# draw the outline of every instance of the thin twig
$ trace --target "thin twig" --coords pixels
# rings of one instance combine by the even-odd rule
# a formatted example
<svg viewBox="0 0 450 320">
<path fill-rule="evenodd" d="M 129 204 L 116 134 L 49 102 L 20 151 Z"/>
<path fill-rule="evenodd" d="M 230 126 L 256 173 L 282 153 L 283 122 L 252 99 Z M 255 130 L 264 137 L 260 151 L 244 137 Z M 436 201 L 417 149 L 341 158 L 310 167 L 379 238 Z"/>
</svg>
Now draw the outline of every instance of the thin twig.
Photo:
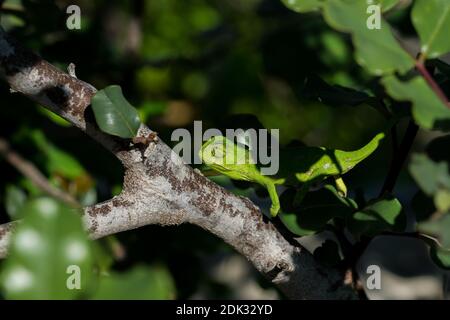
<svg viewBox="0 0 450 320">
<path fill-rule="evenodd" d="M 450 103 L 448 99 L 443 91 L 434 79 L 433 77 L 427 69 L 424 63 L 422 56 L 416 61 L 416 67 L 417 69 L 424 78 L 431 88 L 440 99 L 446 106 L 450 108 Z"/>
<path fill-rule="evenodd" d="M 40 189 L 47 194 L 64 202 L 71 206 L 76 207 L 80 207 L 79 202 L 73 197 L 69 194 L 62 191 L 63 190 L 58 189 L 51 185 L 47 178 L 30 162 L 25 159 L 13 150 L 10 147 L 8 142 L 4 139 L 0 137 L 0 154 L 14 167 L 23 175 L 28 178 Z"/>
<path fill-rule="evenodd" d="M 410 121 L 403 140 L 398 150 L 394 154 L 389 171 L 384 184 L 380 193 L 380 197 L 393 191 L 397 180 L 417 133 L 419 128 L 413 121 Z M 450 103 L 448 99 L 425 65 L 425 55 L 420 55 L 416 61 L 416 67 L 419 72 L 424 78 L 434 92 L 444 104 L 450 108 Z M 396 136 L 395 132 L 392 132 L 392 137 Z"/>
</svg>

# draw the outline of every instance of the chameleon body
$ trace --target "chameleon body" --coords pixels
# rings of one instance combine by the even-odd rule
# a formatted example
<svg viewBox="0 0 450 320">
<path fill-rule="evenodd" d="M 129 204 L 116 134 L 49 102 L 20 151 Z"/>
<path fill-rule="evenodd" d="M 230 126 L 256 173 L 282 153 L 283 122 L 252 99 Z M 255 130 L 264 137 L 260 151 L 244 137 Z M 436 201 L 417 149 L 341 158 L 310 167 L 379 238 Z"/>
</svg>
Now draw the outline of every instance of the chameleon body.
<svg viewBox="0 0 450 320">
<path fill-rule="evenodd" d="M 340 176 L 346 173 L 374 152 L 377 148 L 380 142 L 385 136 L 383 132 L 378 134 L 366 145 L 356 151 L 348 151 L 329 149 L 322 147 L 297 147 L 280 150 L 280 169 L 276 176 L 270 176 L 262 175 L 257 164 L 249 162 L 251 156 L 249 150 L 243 146 L 235 143 L 222 136 L 215 136 L 204 143 L 200 151 L 199 156 L 208 167 L 232 179 L 258 183 L 267 189 L 272 202 L 270 212 L 272 216 L 276 216 L 281 208 L 275 185 L 301 185 L 296 202 L 300 202 L 304 195 L 308 191 L 311 184 L 322 180 L 328 177 L 335 177 L 338 189 L 342 194 L 346 195 L 346 188 Z"/>
</svg>

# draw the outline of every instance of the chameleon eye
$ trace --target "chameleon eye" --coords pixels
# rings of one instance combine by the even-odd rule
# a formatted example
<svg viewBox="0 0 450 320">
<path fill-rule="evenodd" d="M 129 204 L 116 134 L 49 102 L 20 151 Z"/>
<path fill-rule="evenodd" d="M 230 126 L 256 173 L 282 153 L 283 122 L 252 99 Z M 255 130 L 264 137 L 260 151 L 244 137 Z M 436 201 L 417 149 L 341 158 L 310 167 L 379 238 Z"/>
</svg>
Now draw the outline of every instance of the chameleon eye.
<svg viewBox="0 0 450 320">
<path fill-rule="evenodd" d="M 214 158 L 215 156 L 215 151 L 214 147 L 211 151 L 211 154 Z"/>
</svg>

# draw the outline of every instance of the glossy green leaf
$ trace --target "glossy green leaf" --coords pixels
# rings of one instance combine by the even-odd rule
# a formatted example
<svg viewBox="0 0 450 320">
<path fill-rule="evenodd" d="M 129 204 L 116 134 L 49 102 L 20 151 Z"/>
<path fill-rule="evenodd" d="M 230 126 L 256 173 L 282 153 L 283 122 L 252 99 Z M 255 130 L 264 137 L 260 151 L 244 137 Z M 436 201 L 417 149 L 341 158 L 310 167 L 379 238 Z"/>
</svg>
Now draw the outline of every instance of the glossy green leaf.
<svg viewBox="0 0 450 320">
<path fill-rule="evenodd" d="M 416 0 L 412 12 L 412 20 L 421 40 L 421 53 L 428 58 L 436 58 L 446 53 L 450 52 L 449 29 L 450 31 L 450 1 L 446 0 Z"/>
<path fill-rule="evenodd" d="M 26 201 L 27 196 L 23 190 L 13 185 L 9 185 L 6 189 L 5 200 L 5 207 L 6 211 L 11 219 L 16 220 L 21 218 L 20 213 L 21 213 L 21 209 L 24 205 Z"/>
<path fill-rule="evenodd" d="M 386 199 L 379 200 L 367 206 L 363 209 L 357 212 L 347 221 L 347 225 L 350 231 L 356 236 L 366 235 L 367 236 L 374 236 L 385 231 L 401 231 L 405 223 L 405 218 L 402 212 L 402 204 L 395 198 L 388 198 Z"/>
<path fill-rule="evenodd" d="M 409 169 L 412 176 L 424 192 L 430 196 L 433 196 L 439 189 L 444 188 L 450 190 L 450 177 L 448 165 L 446 162 L 440 162 L 436 163 L 423 154 L 413 154 L 409 168 Z"/>
<path fill-rule="evenodd" d="M 141 124 L 137 110 L 124 98 L 120 86 L 112 85 L 102 90 L 98 91 L 92 99 L 92 106 L 97 123 L 101 130 L 109 134 L 125 138 L 131 138 L 135 137 Z"/>
<path fill-rule="evenodd" d="M 389 76 L 382 79 L 382 82 L 390 96 L 399 101 L 409 101 L 413 103 L 412 111 L 415 121 L 424 128 L 429 129 L 446 129 L 450 128 L 450 110 L 438 97 L 427 84 L 423 78 L 417 77 L 406 82 L 401 81 L 394 76 Z"/>
<path fill-rule="evenodd" d="M 324 17 L 328 24 L 332 27 L 343 32 L 351 33 L 356 50 L 356 61 L 374 75 L 383 75 L 393 73 L 397 71 L 403 73 L 411 69 L 414 65 L 414 61 L 412 57 L 404 51 L 392 34 L 389 26 L 386 21 L 382 20 L 380 29 L 368 29 L 367 22 L 370 16 L 367 12 L 369 2 L 361 0 L 329 0 L 324 3 Z"/>
<path fill-rule="evenodd" d="M 306 195 L 298 208 L 292 212 L 280 212 L 280 218 L 284 225 L 293 233 L 300 236 L 310 235 L 322 230 L 331 219 L 337 217 L 344 218 L 352 213 L 357 207 L 354 201 L 350 199 L 341 197 L 333 186 L 329 185 L 315 192 L 310 192 Z M 280 201 L 283 202 L 283 197 Z"/>
<path fill-rule="evenodd" d="M 40 198 L 30 201 L 22 208 L 25 218 L 14 233 L 10 247 L 10 253 L 2 269 L 0 280 L 3 290 L 7 298 L 12 299 L 73 299 L 79 297 L 88 290 L 88 286 L 91 282 L 92 270 L 91 246 L 87 236 L 82 226 L 81 215 L 50 198 Z"/>
<path fill-rule="evenodd" d="M 322 0 L 282 0 L 283 3 L 290 9 L 297 12 L 303 12 L 301 13 L 312 11 L 318 11 L 321 6 L 323 2 Z"/>
<path fill-rule="evenodd" d="M 142 300 L 165 299 L 175 299 L 175 289 L 173 280 L 168 270 L 161 266 L 155 266 L 151 267 L 143 266 L 139 266 L 127 272 L 121 273 L 113 273 L 101 277 L 98 290 L 94 295 L 92 299 L 119 300 Z"/>
</svg>

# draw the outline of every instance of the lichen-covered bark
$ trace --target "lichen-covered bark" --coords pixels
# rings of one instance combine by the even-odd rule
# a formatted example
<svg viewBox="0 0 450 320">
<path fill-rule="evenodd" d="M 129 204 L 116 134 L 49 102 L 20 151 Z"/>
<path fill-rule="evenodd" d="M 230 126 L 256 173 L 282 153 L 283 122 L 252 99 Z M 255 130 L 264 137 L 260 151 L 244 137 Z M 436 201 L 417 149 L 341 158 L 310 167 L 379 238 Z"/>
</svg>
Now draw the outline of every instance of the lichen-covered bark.
<svg viewBox="0 0 450 320">
<path fill-rule="evenodd" d="M 118 157 L 124 165 L 125 173 L 123 192 L 118 196 L 106 202 L 85 208 L 83 217 L 87 229 L 93 239 L 150 224 L 171 225 L 190 223 L 197 225 L 221 238 L 252 262 L 256 269 L 278 286 L 288 297 L 303 299 L 348 299 L 355 298 L 354 292 L 343 283 L 343 275 L 332 269 L 327 269 L 319 265 L 305 249 L 291 244 L 282 236 L 270 221 L 266 221 L 258 208 L 248 199 L 234 195 L 196 172 L 173 153 L 171 149 L 161 141 L 150 143 L 144 150 L 129 143 L 102 133 L 95 124 L 86 120 L 85 112 L 95 91 L 92 86 L 57 69 L 37 56 L 23 48 L 8 36 L 0 28 L 0 64 L 11 87 L 52 110 L 92 137 Z M 2 225 L 0 229 L 0 257 L 6 255 L 6 247 L 12 230 L 11 225 Z M 139 136 L 145 137 L 152 131 L 143 125 L 139 131 Z"/>
</svg>

